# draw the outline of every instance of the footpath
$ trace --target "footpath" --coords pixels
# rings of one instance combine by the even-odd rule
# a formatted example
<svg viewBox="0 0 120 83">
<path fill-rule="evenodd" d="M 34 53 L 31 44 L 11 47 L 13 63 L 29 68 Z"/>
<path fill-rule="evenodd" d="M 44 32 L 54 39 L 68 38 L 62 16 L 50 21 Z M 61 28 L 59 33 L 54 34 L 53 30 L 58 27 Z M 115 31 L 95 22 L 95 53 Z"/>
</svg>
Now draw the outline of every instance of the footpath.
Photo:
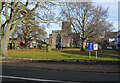
<svg viewBox="0 0 120 83">
<path fill-rule="evenodd" d="M 118 63 L 120 62 L 116 61 L 103 61 L 87 60 L 83 61 L 85 60 L 52 60 L 48 59 L 50 60 L 46 59 L 48 60 L 44 59 L 44 60 L 39 59 L 23 58 L 19 58 L 15 59 L 17 58 L 7 57 L 8 58 L 3 57 L 0 59 L 0 63 L 2 63 L 2 67 L 7 67 L 20 68 L 35 69 L 47 70 L 58 71 L 69 71 L 73 72 L 71 71 L 78 72 L 95 72 L 110 73 L 120 73 L 119 70 L 119 65 Z"/>
</svg>

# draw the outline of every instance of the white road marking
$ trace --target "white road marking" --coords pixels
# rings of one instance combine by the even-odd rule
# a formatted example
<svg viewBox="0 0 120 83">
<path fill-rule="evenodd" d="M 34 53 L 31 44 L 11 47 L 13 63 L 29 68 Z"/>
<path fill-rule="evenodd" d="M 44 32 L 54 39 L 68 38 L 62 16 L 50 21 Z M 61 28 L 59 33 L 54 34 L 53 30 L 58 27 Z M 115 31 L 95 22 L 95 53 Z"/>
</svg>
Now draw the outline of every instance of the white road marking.
<svg viewBox="0 0 120 83">
<path fill-rule="evenodd" d="M 43 82 L 58 82 L 58 83 L 78 83 L 78 82 L 59 81 L 59 80 L 45 80 L 45 79 L 36 79 L 36 78 L 24 78 L 24 77 L 15 77 L 15 76 L 0 76 L 0 77 L 3 77 L 3 78 L 11 78 L 12 79 L 30 80 L 30 81 L 43 81 Z M 80 83 L 80 82 L 79 83 Z"/>
</svg>

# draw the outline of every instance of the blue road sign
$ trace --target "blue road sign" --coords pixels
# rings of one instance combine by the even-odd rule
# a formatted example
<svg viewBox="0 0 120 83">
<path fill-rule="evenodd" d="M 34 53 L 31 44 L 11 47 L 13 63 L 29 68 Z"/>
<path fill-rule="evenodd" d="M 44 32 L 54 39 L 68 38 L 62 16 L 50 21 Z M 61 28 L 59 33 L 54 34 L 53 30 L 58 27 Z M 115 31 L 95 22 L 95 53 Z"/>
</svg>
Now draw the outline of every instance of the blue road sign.
<svg viewBox="0 0 120 83">
<path fill-rule="evenodd" d="M 88 50 L 98 50 L 98 43 L 88 43 Z"/>
<path fill-rule="evenodd" d="M 88 43 L 88 50 L 93 50 L 93 43 Z"/>
</svg>

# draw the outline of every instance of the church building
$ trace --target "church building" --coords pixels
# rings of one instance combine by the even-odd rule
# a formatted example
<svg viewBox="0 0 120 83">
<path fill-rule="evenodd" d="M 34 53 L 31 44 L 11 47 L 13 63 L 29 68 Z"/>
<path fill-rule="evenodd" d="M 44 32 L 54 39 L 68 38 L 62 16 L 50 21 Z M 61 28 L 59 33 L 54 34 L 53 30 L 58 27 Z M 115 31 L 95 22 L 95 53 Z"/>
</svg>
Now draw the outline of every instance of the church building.
<svg viewBox="0 0 120 83">
<path fill-rule="evenodd" d="M 62 22 L 62 30 L 52 30 L 52 34 L 49 34 L 49 38 L 47 38 L 47 44 L 50 44 L 52 48 L 56 48 L 56 44 L 57 46 L 58 44 L 62 46 L 60 47 L 79 47 L 80 45 L 80 38 L 78 34 L 77 33 L 73 33 L 71 28 L 71 24 L 68 22 Z"/>
</svg>

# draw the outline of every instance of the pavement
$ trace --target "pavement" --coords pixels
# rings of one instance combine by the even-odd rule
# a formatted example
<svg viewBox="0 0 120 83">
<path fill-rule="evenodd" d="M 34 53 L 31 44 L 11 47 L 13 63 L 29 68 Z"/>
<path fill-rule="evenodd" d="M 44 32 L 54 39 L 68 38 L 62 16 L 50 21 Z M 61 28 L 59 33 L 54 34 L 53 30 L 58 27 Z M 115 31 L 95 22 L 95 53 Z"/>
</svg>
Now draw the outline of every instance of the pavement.
<svg viewBox="0 0 120 83">
<path fill-rule="evenodd" d="M 91 61 L 87 60 L 89 61 L 72 60 L 40 60 L 28 59 L 24 58 L 26 59 L 2 59 L 0 62 L 2 63 L 2 67 L 6 67 L 21 68 L 27 68 L 38 69 L 45 70 L 60 71 L 68 71 L 83 72 L 97 72 L 112 73 L 119 73 L 119 65 L 118 63 L 120 62 L 114 61 Z"/>
</svg>

